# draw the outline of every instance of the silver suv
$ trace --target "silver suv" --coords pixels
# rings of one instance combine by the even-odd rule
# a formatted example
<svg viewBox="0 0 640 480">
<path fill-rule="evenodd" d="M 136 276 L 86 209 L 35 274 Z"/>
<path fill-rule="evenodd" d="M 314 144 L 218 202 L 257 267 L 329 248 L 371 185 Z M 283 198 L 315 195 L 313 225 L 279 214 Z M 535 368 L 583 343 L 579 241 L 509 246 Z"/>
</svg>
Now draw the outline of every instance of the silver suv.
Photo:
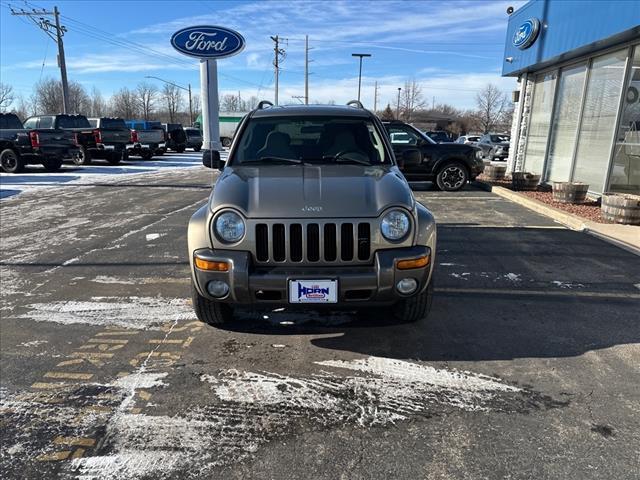
<svg viewBox="0 0 640 480">
<path fill-rule="evenodd" d="M 325 308 L 355 310 L 366 307 L 392 307 L 389 312 L 401 321 L 415 321 L 427 315 L 431 303 L 436 227 L 432 214 L 415 199 L 406 180 L 400 171 L 385 129 L 377 117 L 356 102 L 346 106 L 305 106 L 269 107 L 263 102 L 242 120 L 226 164 L 220 163 L 218 151 L 202 157 L 204 165 L 222 170 L 207 204 L 192 216 L 188 229 L 188 246 L 191 265 L 193 305 L 198 318 L 214 326 L 232 320 L 235 306 L 264 307 L 282 306 L 312 309 Z M 408 149 L 398 161 L 407 165 L 421 162 L 420 151 Z"/>
</svg>

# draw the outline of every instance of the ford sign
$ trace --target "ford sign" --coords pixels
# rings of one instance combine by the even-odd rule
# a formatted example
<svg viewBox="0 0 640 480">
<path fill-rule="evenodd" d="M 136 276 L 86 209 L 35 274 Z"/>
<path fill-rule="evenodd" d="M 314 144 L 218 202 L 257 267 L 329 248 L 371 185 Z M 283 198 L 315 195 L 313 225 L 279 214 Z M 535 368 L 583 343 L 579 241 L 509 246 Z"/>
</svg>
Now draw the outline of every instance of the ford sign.
<svg viewBox="0 0 640 480">
<path fill-rule="evenodd" d="M 540 21 L 536 18 L 531 18 L 522 23 L 515 32 L 513 39 L 513 45 L 522 50 L 526 49 L 534 43 L 538 35 L 540 27 Z"/>
<path fill-rule="evenodd" d="M 174 48 L 185 55 L 203 59 L 218 59 L 232 56 L 241 52 L 245 46 L 245 40 L 239 33 L 229 29 L 217 26 L 192 26 L 180 30 L 173 34 L 171 38 L 171 43 Z"/>
</svg>

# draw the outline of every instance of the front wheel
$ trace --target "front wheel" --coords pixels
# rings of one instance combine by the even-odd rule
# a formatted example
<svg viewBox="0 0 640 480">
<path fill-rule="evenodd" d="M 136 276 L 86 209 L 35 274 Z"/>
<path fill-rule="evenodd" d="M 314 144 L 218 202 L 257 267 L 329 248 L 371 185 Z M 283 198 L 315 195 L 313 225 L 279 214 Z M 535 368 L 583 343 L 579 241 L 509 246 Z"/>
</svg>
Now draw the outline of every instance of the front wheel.
<svg viewBox="0 0 640 480">
<path fill-rule="evenodd" d="M 91 155 L 90 153 L 86 147 L 82 146 L 79 151 L 77 155 L 73 158 L 73 163 L 77 165 L 89 165 L 91 162 Z"/>
<path fill-rule="evenodd" d="M 439 169 L 436 176 L 436 183 L 439 189 L 445 191 L 456 191 L 464 187 L 468 180 L 469 175 L 467 169 L 462 163 L 456 162 L 452 162 L 446 164 Z"/>
<path fill-rule="evenodd" d="M 11 149 L 5 149 L 0 152 L 0 166 L 5 172 L 10 173 L 20 173 L 24 168 L 25 164 L 18 153 Z"/>
<path fill-rule="evenodd" d="M 399 301 L 394 305 L 392 310 L 394 318 L 399 321 L 405 323 L 412 323 L 426 317 L 430 311 L 433 297 L 433 279 L 424 291 L 416 295 Z"/>
<path fill-rule="evenodd" d="M 228 148 L 230 147 L 232 143 L 232 139 L 227 137 L 223 137 L 221 142 L 223 147 Z"/>
<path fill-rule="evenodd" d="M 42 161 L 42 164 L 44 168 L 47 172 L 54 172 L 58 171 L 61 167 L 63 163 L 63 159 L 47 159 Z"/>
<path fill-rule="evenodd" d="M 200 295 L 192 282 L 191 286 L 192 302 L 197 318 L 203 322 L 213 326 L 221 326 L 225 323 L 230 322 L 233 318 L 233 309 L 229 304 L 211 301 Z"/>
</svg>

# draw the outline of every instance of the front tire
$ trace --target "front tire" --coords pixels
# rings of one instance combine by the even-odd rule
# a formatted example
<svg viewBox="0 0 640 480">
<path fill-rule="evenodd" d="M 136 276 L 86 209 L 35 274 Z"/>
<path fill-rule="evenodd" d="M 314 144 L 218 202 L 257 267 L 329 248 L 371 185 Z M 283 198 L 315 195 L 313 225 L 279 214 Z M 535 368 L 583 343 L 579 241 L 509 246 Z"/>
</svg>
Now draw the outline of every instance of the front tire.
<svg viewBox="0 0 640 480">
<path fill-rule="evenodd" d="M 5 172 L 10 173 L 19 173 L 24 170 L 25 164 L 18 153 L 11 149 L 4 149 L 0 154 L 0 166 Z"/>
<path fill-rule="evenodd" d="M 91 164 L 92 159 L 90 153 L 86 147 L 82 146 L 80 149 L 79 153 L 73 158 L 73 163 L 77 165 L 87 165 Z"/>
<path fill-rule="evenodd" d="M 44 168 L 47 172 L 54 172 L 58 171 L 62 167 L 63 161 L 62 159 L 48 159 L 42 161 L 42 164 Z"/>
<path fill-rule="evenodd" d="M 413 323 L 426 317 L 430 311 L 433 297 L 433 279 L 424 291 L 414 296 L 398 301 L 393 307 L 392 311 L 395 319 L 403 323 Z"/>
<path fill-rule="evenodd" d="M 443 191 L 457 191 L 464 187 L 467 184 L 469 176 L 467 169 L 461 162 L 449 162 L 441 167 L 436 174 L 436 183 L 439 189 Z"/>
<path fill-rule="evenodd" d="M 227 137 L 223 137 L 221 142 L 223 147 L 228 148 L 230 147 L 232 143 L 232 139 Z"/>
<path fill-rule="evenodd" d="M 193 307 L 197 317 L 201 321 L 210 325 L 219 327 L 226 323 L 230 322 L 233 318 L 233 308 L 228 304 L 219 302 L 211 301 L 200 295 L 192 281 L 191 290 Z"/>
</svg>

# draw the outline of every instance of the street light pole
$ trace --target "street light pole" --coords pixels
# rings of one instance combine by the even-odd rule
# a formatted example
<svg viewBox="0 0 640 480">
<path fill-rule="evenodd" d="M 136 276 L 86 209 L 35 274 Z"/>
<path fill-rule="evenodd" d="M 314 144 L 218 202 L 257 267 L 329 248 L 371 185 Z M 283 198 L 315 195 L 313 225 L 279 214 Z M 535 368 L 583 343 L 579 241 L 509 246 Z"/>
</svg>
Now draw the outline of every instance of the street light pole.
<svg viewBox="0 0 640 480">
<path fill-rule="evenodd" d="M 400 99 L 401 87 L 398 87 L 398 93 L 397 104 L 396 119 L 399 120 L 400 103 Z"/>
<path fill-rule="evenodd" d="M 363 57 L 371 57 L 371 54 L 367 54 L 355 53 L 351 55 L 354 57 L 359 57 L 359 72 L 358 91 L 358 95 L 357 99 L 360 103 L 361 91 L 361 87 L 362 65 L 362 61 Z"/>
<path fill-rule="evenodd" d="M 189 112 L 190 124 L 193 125 L 193 114 L 192 99 L 191 86 L 189 82 L 188 87 L 184 87 L 176 84 L 172 82 L 165 80 L 155 76 L 145 76 L 145 78 L 152 78 L 158 80 L 167 84 L 175 86 L 177 88 L 184 90 L 188 92 L 189 102 Z"/>
</svg>

